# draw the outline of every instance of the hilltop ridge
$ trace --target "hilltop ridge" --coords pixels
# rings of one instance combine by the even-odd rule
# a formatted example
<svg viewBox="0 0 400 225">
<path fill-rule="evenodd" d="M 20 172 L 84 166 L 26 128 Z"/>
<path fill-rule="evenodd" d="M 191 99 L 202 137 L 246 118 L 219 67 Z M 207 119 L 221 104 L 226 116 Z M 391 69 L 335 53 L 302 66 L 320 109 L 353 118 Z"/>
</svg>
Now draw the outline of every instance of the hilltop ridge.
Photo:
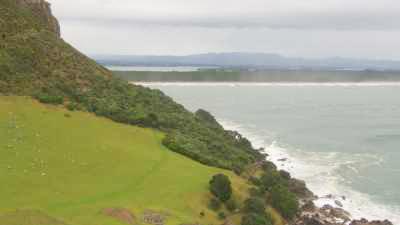
<svg viewBox="0 0 400 225">
<path fill-rule="evenodd" d="M 17 0 L 17 4 L 19 4 L 21 8 L 22 7 L 29 7 L 32 12 L 39 18 L 43 21 L 44 24 L 47 24 L 48 28 L 52 31 L 59 37 L 61 37 L 60 30 L 60 26 L 58 20 L 53 16 L 50 3 L 49 3 L 44 0 Z"/>
</svg>

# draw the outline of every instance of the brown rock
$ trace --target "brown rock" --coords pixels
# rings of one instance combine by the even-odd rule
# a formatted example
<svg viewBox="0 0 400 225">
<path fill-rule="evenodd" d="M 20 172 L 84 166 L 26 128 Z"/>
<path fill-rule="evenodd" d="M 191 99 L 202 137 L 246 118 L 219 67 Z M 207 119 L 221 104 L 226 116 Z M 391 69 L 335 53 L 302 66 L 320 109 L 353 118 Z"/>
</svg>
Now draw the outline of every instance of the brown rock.
<svg viewBox="0 0 400 225">
<path fill-rule="evenodd" d="M 386 220 L 382 221 L 376 221 L 378 220 L 373 221 L 369 221 L 363 218 L 359 220 L 354 220 L 349 224 L 352 225 L 393 225 L 390 221 Z"/>
<path fill-rule="evenodd" d="M 300 199 L 313 200 L 315 199 L 315 195 L 306 187 L 306 183 L 304 181 L 292 178 L 292 179 L 289 180 L 289 190 L 293 193 Z"/>
</svg>

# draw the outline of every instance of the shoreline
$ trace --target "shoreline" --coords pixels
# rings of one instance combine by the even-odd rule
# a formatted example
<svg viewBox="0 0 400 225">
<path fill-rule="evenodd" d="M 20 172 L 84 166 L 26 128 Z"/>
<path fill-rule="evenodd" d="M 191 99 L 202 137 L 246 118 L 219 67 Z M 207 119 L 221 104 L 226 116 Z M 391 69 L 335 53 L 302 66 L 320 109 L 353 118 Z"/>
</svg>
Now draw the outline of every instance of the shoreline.
<svg viewBox="0 0 400 225">
<path fill-rule="evenodd" d="M 302 161 L 295 158 L 286 151 L 288 150 L 278 146 L 275 141 L 271 145 L 267 145 L 262 139 L 252 132 L 242 127 L 241 125 L 224 120 L 218 120 L 225 129 L 238 131 L 250 141 L 255 148 L 264 148 L 264 150 L 268 155 L 266 159 L 272 162 L 280 169 L 286 170 L 294 177 L 305 181 L 308 189 L 309 189 L 318 197 L 312 201 L 319 210 L 323 210 L 327 205 L 333 208 L 338 208 L 343 211 L 344 214 L 348 213 L 351 220 L 359 220 L 364 218 L 370 220 L 389 220 L 396 225 L 400 223 L 400 216 L 390 210 L 386 205 L 382 205 L 371 200 L 368 195 L 361 193 L 351 189 L 343 190 L 341 192 L 338 190 L 336 191 L 340 193 L 333 193 L 333 190 L 322 192 L 323 186 L 312 185 L 312 182 L 303 175 L 300 172 L 297 171 L 298 167 L 304 166 Z M 336 187 L 330 187 L 332 188 L 345 188 L 336 183 L 337 184 L 328 184 Z M 364 204 L 362 209 L 359 204 Z M 319 177 L 323 180 L 327 177 Z M 352 221 L 349 221 L 345 224 L 348 224 Z M 307 165 L 313 167 L 313 165 Z"/>
<path fill-rule="evenodd" d="M 246 82 L 224 81 L 219 82 L 217 81 L 191 82 L 177 81 L 169 81 L 165 82 L 161 81 L 132 81 L 128 83 L 136 85 L 149 86 L 186 86 L 226 86 L 230 87 L 243 86 L 263 86 L 270 87 L 268 86 L 295 87 L 339 87 L 382 87 L 400 87 L 400 81 L 386 82 L 382 81 L 364 82 Z"/>
</svg>

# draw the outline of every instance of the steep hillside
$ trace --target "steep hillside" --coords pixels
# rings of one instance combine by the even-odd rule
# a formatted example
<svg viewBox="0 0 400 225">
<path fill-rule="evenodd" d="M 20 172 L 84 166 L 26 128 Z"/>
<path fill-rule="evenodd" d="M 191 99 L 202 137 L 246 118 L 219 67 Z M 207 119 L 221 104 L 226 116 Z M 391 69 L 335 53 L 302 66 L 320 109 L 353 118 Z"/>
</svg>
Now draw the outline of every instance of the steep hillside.
<svg viewBox="0 0 400 225">
<path fill-rule="evenodd" d="M 0 97 L 0 179 L 2 183 L 0 187 L 0 225 L 110 225 L 129 224 L 130 213 L 136 224 L 143 224 L 142 217 L 146 211 L 151 210 L 166 216 L 165 224 L 215 224 L 219 222 L 216 214 L 207 208 L 209 196 L 208 183 L 213 174 L 224 173 L 230 176 L 235 188 L 234 193 L 237 199 L 243 199 L 248 187 L 244 180 L 227 171 L 202 165 L 168 150 L 161 145 L 163 134 L 154 130 L 121 124 L 83 112 L 70 112 L 60 107 L 45 106 L 25 97 Z M 107 213 L 113 210 L 120 211 L 123 216 L 111 216 Z M 204 216 L 200 217 L 200 212 L 204 212 Z"/>
<path fill-rule="evenodd" d="M 7 95 L 25 95 L 34 96 L 43 102 L 50 103 L 63 104 L 70 109 L 93 112 L 97 115 L 106 117 L 118 122 L 146 127 L 153 127 L 168 133 L 168 137 L 163 143 L 173 150 L 208 165 L 230 169 L 240 172 L 245 166 L 262 158 L 261 154 L 253 149 L 246 139 L 234 133 L 225 131 L 221 126 L 211 125 L 187 110 L 159 91 L 151 90 L 143 87 L 131 85 L 124 81 L 114 77 L 110 72 L 82 54 L 60 39 L 57 24 L 50 11 L 46 2 L 42 0 L 2 0 L 0 6 L 1 47 L 0 52 L 0 93 Z"/>
</svg>

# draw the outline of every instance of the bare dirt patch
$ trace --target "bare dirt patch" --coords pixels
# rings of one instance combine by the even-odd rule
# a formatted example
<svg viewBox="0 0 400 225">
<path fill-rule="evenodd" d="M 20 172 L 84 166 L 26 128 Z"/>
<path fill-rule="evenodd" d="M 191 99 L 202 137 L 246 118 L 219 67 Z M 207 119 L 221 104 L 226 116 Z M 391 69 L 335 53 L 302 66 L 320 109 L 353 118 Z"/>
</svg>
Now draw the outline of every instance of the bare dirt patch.
<svg viewBox="0 0 400 225">
<path fill-rule="evenodd" d="M 134 214 L 129 210 L 124 208 L 107 208 L 102 210 L 102 214 L 106 215 L 107 216 L 112 217 L 122 222 L 129 224 L 135 224 L 136 219 L 135 218 Z"/>
</svg>

